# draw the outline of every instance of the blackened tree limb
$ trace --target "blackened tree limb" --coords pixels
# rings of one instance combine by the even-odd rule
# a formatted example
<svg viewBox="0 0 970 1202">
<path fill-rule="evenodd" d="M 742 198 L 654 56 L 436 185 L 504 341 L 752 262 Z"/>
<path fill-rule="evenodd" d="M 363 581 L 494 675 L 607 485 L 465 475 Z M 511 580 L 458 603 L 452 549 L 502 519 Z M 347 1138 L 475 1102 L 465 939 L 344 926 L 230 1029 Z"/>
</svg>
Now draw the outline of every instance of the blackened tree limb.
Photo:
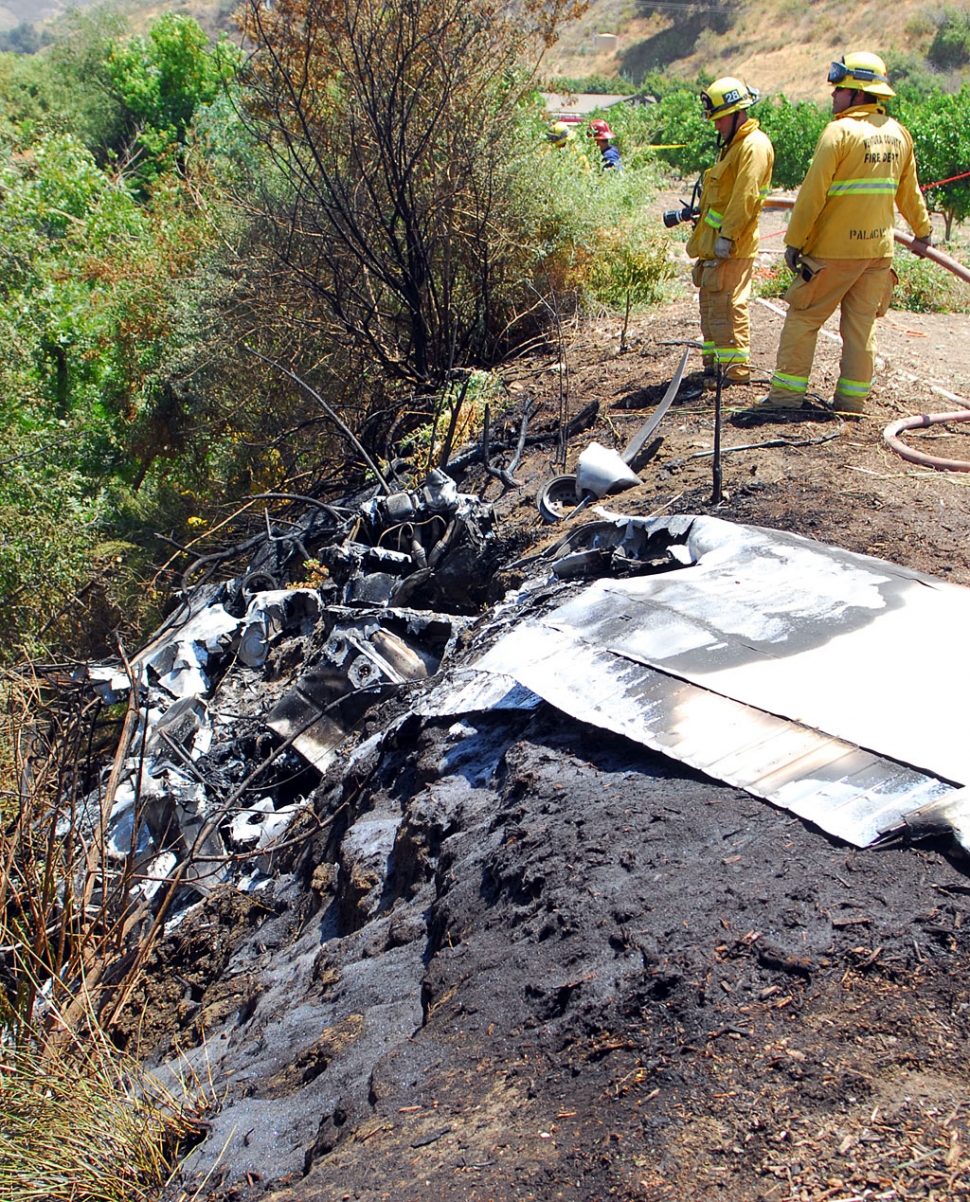
<svg viewBox="0 0 970 1202">
<path fill-rule="evenodd" d="M 246 346 L 247 351 L 287 376 L 312 396 L 334 422 L 337 427 L 352 443 L 374 473 L 386 494 L 391 494 L 391 487 L 375 462 L 354 433 L 339 416 L 313 388 L 292 371 L 250 347 Z"/>
<path fill-rule="evenodd" d="M 570 419 L 566 427 L 567 435 L 571 437 L 590 427 L 599 412 L 599 402 L 592 401 Z M 483 459 L 482 443 L 480 443 L 462 455 L 452 460 L 449 466 L 451 472 L 459 471 L 471 464 Z M 541 446 L 559 438 L 559 428 L 555 430 L 525 436 L 523 446 Z M 509 440 L 494 444 L 496 450 L 510 450 L 512 445 Z M 537 403 L 533 409 L 533 414 L 538 407 Z M 520 429 L 520 440 L 522 434 Z"/>
<path fill-rule="evenodd" d="M 526 443 L 529 420 L 535 412 L 538 406 L 534 399 L 529 399 L 525 405 L 520 426 L 520 431 L 515 453 L 507 469 L 510 475 L 515 472 L 520 462 Z"/>
<path fill-rule="evenodd" d="M 490 462 L 489 445 L 490 408 L 487 403 L 484 412 L 483 424 L 482 455 L 484 469 L 487 475 L 500 481 L 505 489 L 521 487 L 521 483 L 513 478 L 507 469 L 493 467 Z"/>
</svg>

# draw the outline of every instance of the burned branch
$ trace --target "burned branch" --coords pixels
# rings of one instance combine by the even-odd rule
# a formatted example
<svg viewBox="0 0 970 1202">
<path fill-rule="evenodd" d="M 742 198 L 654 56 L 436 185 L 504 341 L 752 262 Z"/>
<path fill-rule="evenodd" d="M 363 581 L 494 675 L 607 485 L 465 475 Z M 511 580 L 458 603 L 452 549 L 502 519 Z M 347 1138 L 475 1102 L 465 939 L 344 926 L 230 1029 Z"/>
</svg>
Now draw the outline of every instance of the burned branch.
<svg viewBox="0 0 970 1202">
<path fill-rule="evenodd" d="M 519 487 L 521 483 L 514 479 L 509 469 L 503 469 L 493 467 L 490 461 L 489 443 L 490 427 L 490 407 L 487 403 L 484 411 L 481 452 L 484 469 L 488 476 L 500 480 L 505 489 Z M 527 417 L 523 416 L 523 430 L 527 422 Z M 520 435 L 520 444 L 523 439 Z"/>
<path fill-rule="evenodd" d="M 457 365 L 490 361 L 521 303 L 517 296 L 521 250 L 504 232 L 512 212 L 508 168 L 514 154 L 507 133 L 540 59 L 563 21 L 583 9 L 575 0 L 529 0 L 513 6 L 492 0 L 411 0 L 389 7 L 375 0 L 320 6 L 301 0 L 282 0 L 271 7 L 249 0 L 240 23 L 255 50 L 248 63 L 246 123 L 276 165 L 281 186 L 273 194 L 264 184 L 257 204 L 281 269 L 319 301 L 331 342 L 361 350 L 391 378 L 404 381 L 426 396 L 432 395 Z"/>
</svg>

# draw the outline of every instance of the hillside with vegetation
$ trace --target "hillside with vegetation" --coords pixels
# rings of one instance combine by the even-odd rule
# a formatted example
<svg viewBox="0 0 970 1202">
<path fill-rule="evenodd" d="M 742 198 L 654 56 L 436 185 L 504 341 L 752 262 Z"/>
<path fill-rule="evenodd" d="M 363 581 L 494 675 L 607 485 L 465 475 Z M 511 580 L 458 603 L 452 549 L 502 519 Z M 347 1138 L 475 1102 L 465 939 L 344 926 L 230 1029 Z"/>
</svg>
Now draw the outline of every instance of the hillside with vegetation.
<svg viewBox="0 0 970 1202">
<path fill-rule="evenodd" d="M 391 532 L 406 552 L 359 542 L 368 497 L 421 493 L 429 476 L 485 491 L 500 486 L 508 529 L 437 601 L 468 621 L 511 586 L 538 519 L 513 466 L 528 445 L 528 487 L 564 465 L 571 430 L 615 441 L 630 410 L 656 404 L 696 313 L 681 292 L 683 228 L 664 229 L 659 196 L 709 165 L 716 145 L 697 103 L 699 80 L 731 67 L 773 93 L 758 113 L 777 146 L 775 187 L 796 188 L 826 115 L 818 76 L 855 20 L 863 40 L 874 14 L 827 5 L 617 8 L 558 0 L 344 0 L 165 9 L 131 4 L 52 12 L 10 6 L 0 70 L 0 694 L 3 704 L 0 758 L 0 1197 L 147 1202 L 220 1099 L 199 1077 L 193 1107 L 142 1082 L 154 993 L 173 1040 L 203 1038 L 202 995 L 223 1018 L 233 1007 L 212 993 L 233 949 L 212 936 L 204 900 L 198 934 L 165 931 L 169 904 L 192 890 L 178 878 L 152 877 L 131 847 L 109 848 L 102 826 L 146 725 L 131 653 L 183 603 L 254 575 L 326 594 L 334 572 L 303 539 L 305 513 L 349 527 L 347 555 L 425 557 L 420 586 L 466 528 L 434 512 L 423 524 L 404 515 Z M 900 93 L 896 109 L 913 129 L 924 180 L 970 171 L 970 21 L 961 10 L 900 7 L 887 17 Z M 928 487 L 906 482 L 865 494 L 851 531 L 835 503 L 818 530 L 816 479 L 791 500 L 783 444 L 770 488 L 752 470 L 734 495 L 734 517 L 852 539 L 855 550 L 872 554 L 894 536 L 890 507 L 903 495 L 920 538 L 890 546 L 929 571 L 934 554 L 963 555 L 964 524 L 915 519 Z M 345 815 L 365 795 L 349 777 L 331 815 L 326 791 L 313 835 L 323 875 L 293 850 L 291 898 L 241 905 L 232 889 L 216 893 L 217 919 L 249 935 L 272 910 L 284 944 L 331 887 Z M 658 103 L 611 110 L 625 170 L 605 174 L 587 137 L 553 148 L 538 86 L 557 79 L 585 86 L 591 80 L 650 90 Z M 694 447 L 711 424 L 704 399 L 679 425 L 677 455 L 636 499 L 648 510 L 705 502 Z M 967 306 L 948 280 L 916 261 L 902 269 L 898 303 L 924 311 Z M 445 881 L 446 830 L 429 808 L 415 817 L 409 863 L 424 885 Z M 927 193 L 942 234 L 955 240 L 970 210 L 970 185 L 957 179 Z M 238 758 L 215 766 L 212 777 L 235 804 L 263 768 Z M 88 687 L 91 661 L 109 660 L 132 686 L 132 703 Z M 534 865 L 517 867 L 495 942 L 522 917 Z M 390 799 L 433 770 L 406 760 L 410 727 L 400 726 L 402 762 L 386 769 Z M 591 940 L 612 923 L 604 957 L 633 955 L 620 911 L 589 923 Z M 270 755 L 280 793 L 310 775 L 277 739 Z M 840 498 L 847 470 L 879 475 L 880 459 L 844 466 L 838 448 L 825 474 L 829 498 Z M 608 17 L 622 34 L 618 55 L 600 59 L 584 50 Z M 415 892 L 411 927 L 389 933 L 380 950 L 415 947 L 425 913 Z M 365 866 L 346 899 L 349 947 L 362 926 Z M 512 815 L 531 766 L 491 803 Z M 210 976 L 179 976 L 196 937 Z M 420 753 L 445 764 L 451 719 Z M 510 765 L 531 727 L 525 710 L 509 737 Z M 245 756 L 259 758 L 276 735 L 246 733 Z M 320 958 L 311 985 L 324 994 L 338 979 Z M 246 682 L 253 720 L 270 707 L 252 679 Z M 595 1031 L 604 1057 L 636 1046 L 613 1043 L 605 1025 Z M 321 1076 L 336 1045 L 321 1044 L 307 1074 Z M 621 791 L 597 843 L 624 822 Z M 459 961 L 445 918 L 434 947 Z M 415 1005 L 422 1006 L 421 958 L 414 954 Z M 309 1159 L 337 1135 L 323 1123 Z M 562 1007 L 575 988 L 566 950 Z M 648 801 L 642 850 L 655 838 Z M 930 887 L 910 863 L 926 906 Z M 842 968 L 856 964 L 847 933 Z M 257 548 L 275 565 L 251 568 Z M 771 834 L 783 856 L 786 831 Z"/>
<path fill-rule="evenodd" d="M 622 78 L 637 86 L 653 71 L 666 71 L 682 79 L 715 78 L 724 74 L 740 75 L 768 94 L 783 93 L 793 100 L 823 101 L 829 93 L 825 83 L 828 61 L 851 48 L 866 48 L 882 54 L 899 70 L 928 75 L 949 91 L 960 84 L 970 71 L 970 11 L 965 4 L 929 4 L 922 0 L 905 0 L 890 6 L 820 0 L 809 5 L 793 0 L 733 0 L 699 5 L 679 2 L 656 4 L 626 0 L 592 0 L 582 18 L 564 30 L 545 67 L 551 76 Z M 618 34 L 617 50 L 597 51 L 593 38 L 598 31 Z"/>
<path fill-rule="evenodd" d="M 782 92 L 791 99 L 822 100 L 826 94 L 823 65 L 849 47 L 872 48 L 906 70 L 927 71 L 950 91 L 970 73 L 970 11 L 965 3 L 935 4 L 913 0 L 878 8 L 858 0 L 845 4 L 824 0 L 806 4 L 792 0 L 717 0 L 707 5 L 680 0 L 653 5 L 645 0 L 589 0 L 580 16 L 564 24 L 545 61 L 542 74 L 549 77 L 617 79 L 637 87 L 650 72 L 665 71 L 685 79 L 734 73 L 749 77 L 766 93 Z M 103 7 L 121 16 L 130 29 L 140 31 L 172 7 L 161 0 L 110 0 L 106 3 L 70 5 L 61 0 L 8 0 L 0 5 L 0 38 L 15 36 L 11 48 L 35 47 L 56 34 L 57 24 L 69 13 L 91 7 Z M 235 31 L 236 0 L 183 0 L 174 11 L 196 20 L 211 36 Z M 617 50 L 597 50 L 594 35 L 605 32 L 618 35 Z"/>
</svg>

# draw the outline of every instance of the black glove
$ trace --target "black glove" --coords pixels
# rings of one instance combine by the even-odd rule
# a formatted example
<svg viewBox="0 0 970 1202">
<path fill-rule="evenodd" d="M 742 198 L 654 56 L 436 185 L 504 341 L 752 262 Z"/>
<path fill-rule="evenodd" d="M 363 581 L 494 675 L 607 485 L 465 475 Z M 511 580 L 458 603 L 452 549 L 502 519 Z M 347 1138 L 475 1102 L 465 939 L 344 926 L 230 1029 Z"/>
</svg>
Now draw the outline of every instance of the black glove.
<svg viewBox="0 0 970 1202">
<path fill-rule="evenodd" d="M 797 248 L 792 246 L 786 246 L 784 254 L 785 263 L 792 272 L 798 272 L 799 260 L 801 253 L 801 248 Z"/>
<path fill-rule="evenodd" d="M 914 237 L 911 246 L 911 250 L 916 254 L 922 257 L 925 251 L 928 247 L 932 247 L 932 235 L 928 235 L 923 238 Z"/>
</svg>

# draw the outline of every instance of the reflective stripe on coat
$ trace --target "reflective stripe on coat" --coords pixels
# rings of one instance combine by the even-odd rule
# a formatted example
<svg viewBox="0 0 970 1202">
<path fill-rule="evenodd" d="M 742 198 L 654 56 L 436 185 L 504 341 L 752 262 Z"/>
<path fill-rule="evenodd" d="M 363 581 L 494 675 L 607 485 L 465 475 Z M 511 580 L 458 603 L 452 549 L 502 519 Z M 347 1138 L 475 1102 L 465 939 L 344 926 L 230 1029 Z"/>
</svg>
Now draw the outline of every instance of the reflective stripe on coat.
<svg viewBox="0 0 970 1202">
<path fill-rule="evenodd" d="M 907 129 L 886 114 L 877 103 L 849 107 L 824 128 L 794 206 L 785 239 L 787 244 L 820 259 L 877 259 L 893 255 L 896 206 L 919 238 L 931 233 L 930 217 L 918 185 L 912 138 Z"/>
<path fill-rule="evenodd" d="M 700 216 L 686 249 L 690 258 L 713 259 L 715 242 L 721 235 L 733 241 L 731 258 L 752 258 L 757 254 L 759 242 L 758 223 L 763 202 L 769 191 L 774 160 L 773 146 L 767 136 L 761 131 L 757 120 L 749 118 L 737 131 L 731 141 L 721 152 L 716 163 L 705 173 L 700 202 Z"/>
</svg>

